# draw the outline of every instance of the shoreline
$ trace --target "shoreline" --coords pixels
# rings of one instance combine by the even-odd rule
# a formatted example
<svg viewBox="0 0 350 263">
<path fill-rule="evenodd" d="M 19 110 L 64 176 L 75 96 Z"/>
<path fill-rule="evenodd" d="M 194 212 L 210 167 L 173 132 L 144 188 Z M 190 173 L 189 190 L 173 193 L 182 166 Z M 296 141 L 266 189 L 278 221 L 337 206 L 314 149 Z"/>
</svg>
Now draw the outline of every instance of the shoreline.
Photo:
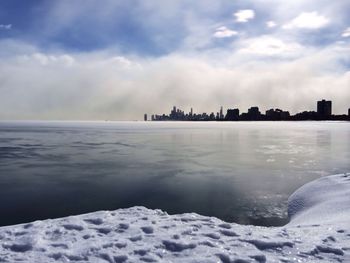
<svg viewBox="0 0 350 263">
<path fill-rule="evenodd" d="M 216 218 L 197 215 L 193 213 L 174 215 L 170 215 L 160 210 L 153 210 L 142 207 L 135 207 L 110 211 L 102 211 L 62 218 L 46 220 L 0 228 L 0 261 L 15 262 L 22 260 L 32 262 L 63 262 L 70 261 L 93 262 L 166 262 L 170 261 L 191 262 L 233 262 L 237 260 L 241 262 L 279 262 L 297 259 L 301 262 L 326 262 L 350 259 L 350 223 L 350 201 L 348 197 L 350 193 L 350 174 L 340 174 L 321 178 L 306 184 L 293 193 L 289 199 L 290 224 L 280 227 L 263 227 L 228 223 Z"/>
</svg>

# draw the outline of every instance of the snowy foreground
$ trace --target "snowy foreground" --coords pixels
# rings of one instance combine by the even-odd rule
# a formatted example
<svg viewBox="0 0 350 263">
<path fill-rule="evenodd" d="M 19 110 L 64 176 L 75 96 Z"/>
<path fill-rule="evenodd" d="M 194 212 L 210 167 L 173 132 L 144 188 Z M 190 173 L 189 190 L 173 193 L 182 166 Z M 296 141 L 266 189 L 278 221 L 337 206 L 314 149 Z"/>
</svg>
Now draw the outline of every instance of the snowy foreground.
<svg viewBox="0 0 350 263">
<path fill-rule="evenodd" d="M 261 262 L 350 262 L 350 174 L 325 177 L 305 185 L 294 193 L 289 200 L 289 212 L 292 218 L 290 223 L 283 227 L 272 228 L 240 225 L 223 222 L 216 218 L 202 216 L 195 214 L 169 215 L 165 212 L 138 207 L 113 211 L 104 211 L 52 220 L 38 221 L 31 223 L 0 228 L 0 262 L 64 262 L 77 261 L 118 263 L 123 262 Z"/>
</svg>

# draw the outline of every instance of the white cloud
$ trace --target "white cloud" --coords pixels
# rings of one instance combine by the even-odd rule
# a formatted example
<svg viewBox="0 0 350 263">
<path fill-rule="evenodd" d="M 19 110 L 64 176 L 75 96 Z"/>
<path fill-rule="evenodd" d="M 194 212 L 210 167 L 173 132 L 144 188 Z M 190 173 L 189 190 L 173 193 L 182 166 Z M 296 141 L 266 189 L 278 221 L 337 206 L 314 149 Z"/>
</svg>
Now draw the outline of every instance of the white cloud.
<svg viewBox="0 0 350 263">
<path fill-rule="evenodd" d="M 350 37 L 350 27 L 347 28 L 347 30 L 346 28 L 342 34 L 342 37 L 347 38 L 345 37 Z"/>
<path fill-rule="evenodd" d="M 277 25 L 275 21 L 267 21 L 266 24 L 267 27 L 272 28 L 276 27 Z"/>
<path fill-rule="evenodd" d="M 112 58 L 111 61 L 116 63 L 116 64 L 120 65 L 125 68 L 132 68 L 133 64 L 130 60 L 122 56 L 116 56 Z"/>
<path fill-rule="evenodd" d="M 255 17 L 255 13 L 254 10 L 248 9 L 244 9 L 246 10 L 240 10 L 235 13 L 234 14 L 235 18 L 236 16 L 236 21 L 240 23 L 245 23 L 254 18 Z"/>
<path fill-rule="evenodd" d="M 194 106 L 197 112 L 214 110 L 220 105 L 227 107 L 237 106 L 244 111 L 250 106 L 258 104 L 262 110 L 273 106 L 294 112 L 298 110 L 313 110 L 315 106 L 315 98 L 327 98 L 336 99 L 335 112 L 343 113 L 350 98 L 348 88 L 350 73 L 338 74 L 334 72 L 320 75 L 318 66 L 326 64 L 332 57 L 321 58 L 317 57 L 306 58 L 285 62 L 268 62 L 260 63 L 256 60 L 250 64 L 245 63 L 234 66 L 225 66 L 220 62 L 219 68 L 213 61 L 217 60 L 216 55 L 209 60 L 175 54 L 149 60 L 133 59 L 145 67 L 141 70 L 126 70 L 115 66 L 115 61 L 124 63 L 124 58 L 110 58 L 104 54 L 83 54 L 75 57 L 76 61 L 69 70 L 60 63 L 53 68 L 30 62 L 19 62 L 8 59 L 0 62 L 0 78 L 6 78 L 6 85 L 1 88 L 3 96 L 0 97 L 0 119 L 103 119 L 120 120 L 141 119 L 144 112 L 151 114 L 167 112 L 173 104 L 185 109 Z M 235 59 L 238 55 L 226 53 L 227 58 Z"/>
<path fill-rule="evenodd" d="M 91 64 L 90 67 L 94 67 L 98 68 L 105 67 L 109 67 L 120 70 L 124 70 L 128 71 L 135 70 L 142 70 L 142 65 L 123 56 L 112 56 L 114 57 L 109 57 L 105 59 L 100 59 Z"/>
<path fill-rule="evenodd" d="M 214 37 L 219 38 L 227 38 L 237 35 L 238 33 L 237 31 L 231 30 L 224 26 L 217 28 L 215 33 L 213 35 Z"/>
<path fill-rule="evenodd" d="M 283 26 L 284 29 L 302 28 L 307 29 L 318 29 L 326 26 L 330 22 L 329 18 L 326 17 L 318 14 L 319 13 L 315 11 L 313 12 L 304 12 L 302 13 L 291 21 Z"/>
<path fill-rule="evenodd" d="M 49 54 L 49 55 L 42 53 L 34 53 L 30 55 L 23 55 L 19 57 L 19 61 L 22 62 L 31 62 L 38 63 L 42 66 L 56 65 L 63 66 L 71 66 L 74 64 L 75 60 L 72 56 L 66 54 L 60 55 L 55 55 Z"/>
<path fill-rule="evenodd" d="M 0 29 L 9 30 L 12 28 L 12 24 L 0 24 Z"/>
<path fill-rule="evenodd" d="M 306 52 L 301 56 L 295 56 L 303 48 L 296 43 L 270 36 L 264 36 L 263 38 L 247 39 L 240 43 L 248 54 L 241 50 L 237 53 L 233 50 L 215 50 L 219 53 L 209 52 L 176 52 L 162 57 L 142 58 L 124 55 L 113 50 L 85 53 L 45 53 L 33 47 L 29 48 L 26 59 L 18 59 L 22 52 L 12 51 L 12 56 L 7 55 L 0 60 L 0 79 L 6 79 L 6 85 L 0 86 L 0 119 L 71 119 L 90 120 L 95 119 L 126 120 L 141 119 L 144 112 L 150 114 L 167 112 L 173 104 L 187 110 L 192 105 L 198 112 L 215 110 L 220 104 L 226 108 L 234 106 L 246 111 L 249 106 L 258 105 L 263 111 L 267 108 L 276 107 L 294 112 L 305 109 L 314 110 L 316 98 L 327 98 L 335 100 L 334 111 L 338 113 L 344 113 L 350 99 L 348 88 L 350 81 L 350 72 L 345 73 L 337 68 L 337 61 L 350 53 L 344 46 L 329 52 Z M 70 57 L 74 59 L 74 63 L 68 67 L 64 61 Z M 278 59 L 282 56 L 294 56 L 290 59 Z M 0 40 L 0 51 L 2 46 Z"/>
<path fill-rule="evenodd" d="M 283 40 L 270 36 L 261 36 L 261 37 L 249 39 L 242 41 L 241 45 L 244 47 L 239 50 L 239 53 L 252 54 L 270 56 L 280 56 L 285 57 L 298 55 L 302 49 L 301 45 L 295 42 L 284 42 Z"/>
</svg>

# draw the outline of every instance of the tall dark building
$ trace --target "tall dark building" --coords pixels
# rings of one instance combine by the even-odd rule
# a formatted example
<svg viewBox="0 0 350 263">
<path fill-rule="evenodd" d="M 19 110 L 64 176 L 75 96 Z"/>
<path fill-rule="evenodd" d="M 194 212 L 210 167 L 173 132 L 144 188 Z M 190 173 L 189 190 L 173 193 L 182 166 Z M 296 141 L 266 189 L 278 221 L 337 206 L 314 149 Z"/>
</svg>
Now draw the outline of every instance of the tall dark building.
<svg viewBox="0 0 350 263">
<path fill-rule="evenodd" d="M 248 109 L 248 114 L 247 112 L 248 118 L 248 119 L 253 120 L 259 120 L 261 118 L 261 114 L 258 107 L 252 107 Z"/>
<path fill-rule="evenodd" d="M 330 117 L 332 114 L 332 101 L 327 101 L 323 99 L 322 101 L 318 101 L 317 104 L 317 113 L 321 118 Z"/>
<path fill-rule="evenodd" d="M 147 114 L 144 114 L 144 121 L 147 121 Z"/>
<path fill-rule="evenodd" d="M 348 115 L 350 118 L 350 107 L 348 110 Z"/>
<path fill-rule="evenodd" d="M 228 109 L 227 112 L 225 119 L 229 121 L 235 121 L 239 119 L 239 109 Z"/>
<path fill-rule="evenodd" d="M 220 109 L 220 113 L 219 118 L 222 120 L 224 117 L 223 112 L 223 108 L 221 105 Z"/>
<path fill-rule="evenodd" d="M 170 116 L 171 119 L 176 119 L 177 113 L 177 111 L 176 106 L 173 106 L 173 108 L 169 116 Z"/>
</svg>

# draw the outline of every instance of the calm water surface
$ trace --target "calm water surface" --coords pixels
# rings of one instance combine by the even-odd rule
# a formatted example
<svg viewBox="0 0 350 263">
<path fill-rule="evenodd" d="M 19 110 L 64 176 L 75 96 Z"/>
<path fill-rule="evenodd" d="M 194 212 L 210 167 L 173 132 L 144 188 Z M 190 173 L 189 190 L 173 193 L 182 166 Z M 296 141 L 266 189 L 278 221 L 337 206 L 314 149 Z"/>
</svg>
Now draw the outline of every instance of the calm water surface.
<svg viewBox="0 0 350 263">
<path fill-rule="evenodd" d="M 343 122 L 255 122 L 213 123 L 169 122 L 165 123 L 123 122 L 0 122 L 0 225 L 15 224 L 39 219 L 52 218 L 101 210 L 110 210 L 138 205 L 154 208 L 159 208 L 171 213 L 195 212 L 205 215 L 215 216 L 227 221 L 247 224 L 270 225 L 281 225 L 287 221 L 286 208 L 287 198 L 292 192 L 305 183 L 321 176 L 350 171 L 350 123 Z"/>
</svg>

